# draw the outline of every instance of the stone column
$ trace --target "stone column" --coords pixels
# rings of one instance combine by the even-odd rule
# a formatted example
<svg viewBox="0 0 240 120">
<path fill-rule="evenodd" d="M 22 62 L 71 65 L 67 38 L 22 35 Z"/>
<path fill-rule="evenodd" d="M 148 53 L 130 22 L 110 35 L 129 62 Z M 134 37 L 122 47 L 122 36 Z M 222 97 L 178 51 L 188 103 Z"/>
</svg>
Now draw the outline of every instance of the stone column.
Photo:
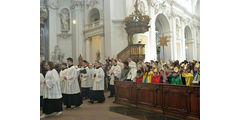
<svg viewBox="0 0 240 120">
<path fill-rule="evenodd" d="M 40 60 L 45 60 L 46 59 L 45 56 L 45 52 L 44 51 L 45 47 L 43 46 L 45 46 L 44 37 L 44 32 L 43 31 L 45 23 L 44 23 L 48 16 L 47 11 L 45 7 L 46 6 L 41 6 L 40 11 Z"/>
<path fill-rule="evenodd" d="M 105 52 L 105 39 L 103 34 L 101 37 L 101 49 L 100 54 L 101 58 L 100 56 L 100 62 L 104 63 L 105 59 L 106 59 Z"/>
<path fill-rule="evenodd" d="M 89 61 L 90 61 L 90 52 L 91 54 L 90 49 L 90 42 L 91 38 L 88 38 L 84 41 L 86 41 L 85 44 L 86 42 L 85 46 L 86 50 L 85 56 L 86 54 L 86 60 Z"/>
<path fill-rule="evenodd" d="M 52 54 L 56 45 L 57 45 L 57 22 L 58 24 L 57 19 L 58 21 L 57 16 L 57 10 L 55 9 L 51 9 L 50 7 L 49 12 L 49 60 L 52 60 L 52 55 L 54 54 Z"/>
<path fill-rule="evenodd" d="M 193 56 L 193 60 L 197 60 L 197 43 L 196 32 L 196 28 L 194 27 L 192 28 L 192 32 L 193 46 L 193 54 L 192 52 Z"/>
<path fill-rule="evenodd" d="M 176 45 L 177 41 L 176 38 L 177 40 L 176 35 L 176 22 L 175 21 L 177 20 L 173 19 L 172 15 L 170 18 L 171 20 L 172 25 L 171 23 L 170 26 L 171 28 L 172 26 L 172 35 L 171 33 L 172 39 L 172 49 L 173 53 L 172 51 L 173 56 L 172 54 L 172 60 L 177 60 L 178 59 L 177 56 L 177 50 Z"/>
<path fill-rule="evenodd" d="M 152 19 L 150 23 L 150 27 L 151 26 L 149 30 L 149 38 L 151 38 L 147 41 L 150 41 L 150 47 L 149 45 L 150 49 L 149 48 L 150 52 L 150 60 L 157 60 L 157 56 L 156 43 L 156 37 L 155 26 L 155 22 L 156 18 L 154 9 L 152 8 L 150 8 L 149 15 L 149 16 L 153 16 L 150 18 Z"/>
<path fill-rule="evenodd" d="M 181 32 L 182 46 L 182 57 L 185 61 L 186 59 L 186 43 L 184 31 L 184 27 L 185 25 L 183 21 L 181 19 Z"/>
<path fill-rule="evenodd" d="M 85 46 L 84 43 L 83 29 L 83 25 L 82 18 L 83 16 L 81 12 L 81 7 L 79 6 L 75 6 L 73 10 L 73 14 L 71 23 L 73 28 L 72 30 L 73 34 L 73 45 L 72 43 L 73 49 L 73 58 L 77 60 L 75 61 L 78 61 L 78 57 L 79 57 L 81 53 L 82 58 L 83 57 L 85 56 L 84 53 L 85 50 L 84 50 L 83 46 Z M 73 25 L 73 21 L 74 19 L 76 23 L 74 24 Z"/>
</svg>

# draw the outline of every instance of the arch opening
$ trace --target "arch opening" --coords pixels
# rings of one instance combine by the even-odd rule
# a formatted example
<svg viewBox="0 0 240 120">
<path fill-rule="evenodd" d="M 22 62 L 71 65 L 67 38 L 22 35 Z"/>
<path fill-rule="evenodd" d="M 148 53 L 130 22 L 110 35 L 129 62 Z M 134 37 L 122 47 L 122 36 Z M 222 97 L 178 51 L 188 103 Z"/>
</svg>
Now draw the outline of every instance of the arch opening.
<svg viewBox="0 0 240 120">
<path fill-rule="evenodd" d="M 168 46 L 160 46 L 160 37 L 164 36 L 170 36 L 168 35 L 170 31 L 170 27 L 169 22 L 167 18 L 164 14 L 159 14 L 156 18 L 155 25 L 156 37 L 156 41 L 157 59 L 158 61 L 162 59 L 162 60 L 166 60 L 171 58 L 170 51 L 170 47 Z M 169 40 L 169 37 L 168 38 L 167 40 Z"/>
</svg>

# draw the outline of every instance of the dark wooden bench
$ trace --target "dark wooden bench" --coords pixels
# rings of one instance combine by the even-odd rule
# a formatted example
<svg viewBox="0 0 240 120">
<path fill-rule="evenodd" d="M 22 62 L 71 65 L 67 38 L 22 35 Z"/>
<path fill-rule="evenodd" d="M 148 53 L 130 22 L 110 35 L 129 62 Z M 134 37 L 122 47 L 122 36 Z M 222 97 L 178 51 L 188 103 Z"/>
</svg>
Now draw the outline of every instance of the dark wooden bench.
<svg viewBox="0 0 240 120">
<path fill-rule="evenodd" d="M 167 116 L 176 118 L 181 119 L 191 119 L 196 120 L 200 119 L 200 86 L 190 86 L 176 85 L 162 84 L 144 83 L 140 83 L 124 81 L 115 81 L 115 103 L 116 103 L 133 107 L 163 114 Z"/>
</svg>

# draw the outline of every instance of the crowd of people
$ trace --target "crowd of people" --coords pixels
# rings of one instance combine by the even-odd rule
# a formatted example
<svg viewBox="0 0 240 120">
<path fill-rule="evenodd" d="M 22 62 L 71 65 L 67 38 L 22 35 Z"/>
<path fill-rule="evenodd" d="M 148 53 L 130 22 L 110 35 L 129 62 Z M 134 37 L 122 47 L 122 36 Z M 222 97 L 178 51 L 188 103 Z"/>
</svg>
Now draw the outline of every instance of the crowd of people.
<svg viewBox="0 0 240 120">
<path fill-rule="evenodd" d="M 73 65 L 73 58 L 67 58 L 67 63 L 57 64 L 56 65 L 52 62 L 48 61 L 44 61 L 41 63 L 40 78 L 40 100 L 43 114 L 40 116 L 43 118 L 52 113 L 57 112 L 56 116 L 62 114 L 62 104 L 66 105 L 66 109 L 75 108 L 79 107 L 83 103 L 82 100 L 88 99 L 90 104 L 98 103 L 102 103 L 105 101 L 104 90 L 109 90 L 110 94 L 108 98 L 115 97 L 114 81 L 117 80 L 122 81 L 137 82 L 159 84 L 185 85 L 187 86 L 196 85 L 200 85 L 200 61 L 188 61 L 186 60 L 180 63 L 178 60 L 174 61 L 169 60 L 168 63 L 165 63 L 161 60 L 160 62 L 151 60 L 150 62 L 145 62 L 141 61 L 135 62 L 130 58 L 126 61 L 123 62 L 119 59 L 106 59 L 104 64 L 97 61 L 93 64 L 90 63 L 84 60 L 78 65 Z"/>
</svg>

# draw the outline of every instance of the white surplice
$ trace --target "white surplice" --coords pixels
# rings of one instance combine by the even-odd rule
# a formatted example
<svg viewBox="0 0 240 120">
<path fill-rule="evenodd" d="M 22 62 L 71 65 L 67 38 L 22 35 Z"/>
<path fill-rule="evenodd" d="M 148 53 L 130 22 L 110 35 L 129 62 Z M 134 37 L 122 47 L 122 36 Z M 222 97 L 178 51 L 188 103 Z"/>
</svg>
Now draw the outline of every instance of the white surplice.
<svg viewBox="0 0 240 120">
<path fill-rule="evenodd" d="M 114 85 L 115 76 L 119 79 L 120 79 L 121 71 L 121 67 L 118 65 L 114 66 L 116 65 L 113 65 L 110 70 L 109 72 L 110 76 L 110 85 Z M 113 73 L 113 74 L 112 75 L 112 73 Z"/>
<path fill-rule="evenodd" d="M 67 69 L 66 77 L 67 79 L 66 78 L 65 83 L 66 85 L 64 86 L 67 86 L 65 90 L 64 89 L 65 94 L 75 94 L 80 93 L 80 90 L 78 80 L 78 74 L 77 69 L 73 66 L 71 66 L 71 67 Z"/>
<path fill-rule="evenodd" d="M 83 75 L 80 77 L 81 83 L 81 87 L 84 88 L 89 88 L 90 86 L 89 73 L 89 68 L 87 67 L 83 68 L 85 67 L 82 67 L 81 66 L 80 71 L 85 69 L 86 71 L 86 73 L 85 74 L 81 73 L 79 73 Z"/>
<path fill-rule="evenodd" d="M 97 69 L 94 69 L 94 74 L 97 76 L 93 77 L 93 90 L 104 90 L 104 72 L 102 68 L 101 67 Z"/>
<path fill-rule="evenodd" d="M 40 96 L 43 96 L 44 88 L 43 90 L 44 86 L 44 77 L 42 73 L 40 73 Z"/>
<path fill-rule="evenodd" d="M 66 80 L 64 80 L 64 76 L 67 76 L 67 73 L 68 69 L 63 69 L 65 70 L 61 70 L 60 73 L 60 80 L 61 92 L 64 94 L 66 94 L 67 89 L 70 89 L 67 87 L 69 87 L 66 82 Z"/>
<path fill-rule="evenodd" d="M 129 65 L 130 71 L 129 71 L 127 79 L 130 79 L 135 82 L 135 79 L 137 71 L 137 67 L 135 62 L 134 61 L 130 61 L 132 62 L 129 62 Z"/>
<path fill-rule="evenodd" d="M 60 80 L 58 72 L 54 69 L 53 70 L 49 70 L 46 74 L 45 78 L 46 82 L 44 85 L 44 91 L 43 98 L 46 99 L 46 98 L 49 99 L 57 99 L 62 98 L 62 96 L 60 88 Z"/>
<path fill-rule="evenodd" d="M 93 86 L 94 72 L 94 68 L 90 68 L 92 69 L 89 69 L 89 83 L 90 81 L 89 85 L 90 83 L 90 88 L 94 87 Z"/>
</svg>

